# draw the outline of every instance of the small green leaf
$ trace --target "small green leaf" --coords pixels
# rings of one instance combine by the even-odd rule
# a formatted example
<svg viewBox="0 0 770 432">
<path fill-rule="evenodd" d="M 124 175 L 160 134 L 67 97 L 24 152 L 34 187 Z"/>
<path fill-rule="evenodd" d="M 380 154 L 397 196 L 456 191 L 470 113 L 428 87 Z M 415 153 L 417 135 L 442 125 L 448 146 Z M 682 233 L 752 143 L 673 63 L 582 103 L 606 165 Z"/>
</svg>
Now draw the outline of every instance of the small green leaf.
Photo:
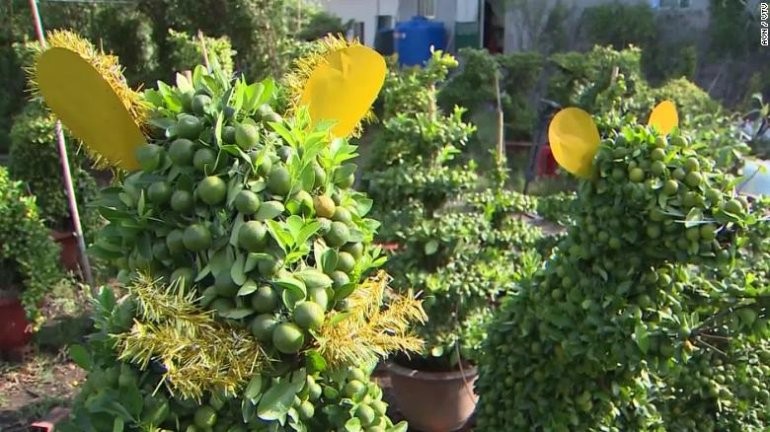
<svg viewBox="0 0 770 432">
<path fill-rule="evenodd" d="M 373 204 L 373 200 L 364 196 L 358 196 L 355 198 L 356 208 L 356 212 L 359 217 L 364 217 L 371 209 Z"/>
<path fill-rule="evenodd" d="M 437 252 L 439 245 L 438 241 L 437 241 L 433 239 L 426 243 L 424 247 L 425 254 L 429 256 L 434 254 Z"/>
<path fill-rule="evenodd" d="M 293 239 L 297 239 L 301 231 L 304 226 L 304 222 L 302 218 L 296 215 L 293 215 L 286 219 L 286 224 L 285 224 Z"/>
<path fill-rule="evenodd" d="M 123 419 L 119 417 L 116 417 L 113 423 L 113 427 L 112 431 L 115 432 L 122 432 L 124 431 L 125 423 Z"/>
<path fill-rule="evenodd" d="M 348 231 L 350 232 L 349 238 L 349 242 L 362 242 L 366 239 L 365 238 L 362 231 L 356 228 L 352 228 Z"/>
<path fill-rule="evenodd" d="M 258 101 L 258 105 L 270 102 L 273 98 L 275 94 L 276 88 L 275 80 L 272 78 L 266 78 L 260 83 L 263 87 L 262 90 L 263 90 L 260 96 Z"/>
<path fill-rule="evenodd" d="M 249 308 L 237 308 L 228 311 L 221 314 L 222 317 L 231 319 L 235 319 L 235 320 L 244 318 L 251 315 L 255 313 L 255 311 Z"/>
<path fill-rule="evenodd" d="M 145 195 L 144 190 L 141 190 L 140 193 L 139 198 L 137 202 L 137 207 L 138 215 L 143 216 L 144 216 L 145 212 Z"/>
<path fill-rule="evenodd" d="M 268 259 L 272 257 L 272 255 L 264 253 L 249 253 L 247 257 L 246 262 L 244 265 L 244 272 L 247 273 L 252 271 L 257 265 L 260 260 L 264 259 Z"/>
<path fill-rule="evenodd" d="M 306 379 L 303 373 L 302 382 L 295 378 L 291 380 L 285 379 L 270 387 L 261 399 L 257 408 L 257 416 L 263 420 L 270 421 L 277 420 L 283 417 L 287 414 L 293 403 L 295 397 L 304 385 Z"/>
<path fill-rule="evenodd" d="M 304 300 L 305 300 L 305 296 L 299 291 L 295 290 L 286 289 L 281 292 L 282 301 L 284 305 L 289 311 L 293 311 L 296 304 Z"/>
<path fill-rule="evenodd" d="M 318 288 L 326 288 L 332 286 L 333 282 L 331 278 L 326 274 L 317 270 L 313 269 L 307 269 L 294 273 L 295 277 L 300 280 L 304 282 L 305 286 L 309 289 Z"/>
<path fill-rule="evenodd" d="M 338 263 L 338 255 L 336 251 L 332 249 L 327 249 L 323 254 L 321 258 L 321 266 L 324 273 L 330 274 L 335 271 Z"/>
<path fill-rule="evenodd" d="M 220 148 L 225 152 L 233 156 L 239 156 L 241 151 L 239 147 L 238 146 L 233 144 L 228 144 L 230 145 L 221 145 Z"/>
<path fill-rule="evenodd" d="M 387 431 L 388 432 L 407 432 L 408 430 L 408 423 L 405 421 L 401 421 L 396 425 L 392 428 Z"/>
<path fill-rule="evenodd" d="M 302 189 L 307 191 L 311 191 L 315 183 L 315 171 L 312 164 L 307 164 L 303 169 L 300 176 L 301 180 Z"/>
<path fill-rule="evenodd" d="M 217 120 L 215 126 L 214 135 L 215 133 L 215 141 L 218 145 L 222 145 L 223 143 L 222 137 L 222 133 L 224 122 L 224 116 L 222 112 L 221 111 L 218 115 Z"/>
<path fill-rule="evenodd" d="M 333 326 L 348 318 L 352 314 L 349 312 L 345 312 L 341 313 L 338 313 L 332 316 L 330 320 L 329 321 L 329 325 Z"/>
<path fill-rule="evenodd" d="M 261 394 L 262 390 L 262 386 L 263 382 L 261 374 L 255 374 L 252 378 L 246 388 L 244 395 L 247 399 L 253 400 L 257 398 Z"/>
<path fill-rule="evenodd" d="M 313 221 L 305 225 L 304 225 L 298 234 L 295 238 L 296 244 L 302 244 L 306 243 L 309 239 L 319 231 L 321 227 L 321 223 L 317 221 Z"/>
<path fill-rule="evenodd" d="M 327 367 L 327 362 L 319 352 L 315 350 L 307 352 L 306 358 L 306 362 L 308 370 L 311 374 L 323 372 Z"/>
<path fill-rule="evenodd" d="M 182 92 L 195 92 L 192 84 L 184 74 L 177 73 L 175 79 L 176 77 L 176 84 L 178 89 Z"/>
<path fill-rule="evenodd" d="M 240 178 L 234 175 L 230 180 L 228 187 L 227 197 L 226 202 L 228 207 L 232 206 L 235 199 L 239 192 L 243 191 L 243 185 Z"/>
<path fill-rule="evenodd" d="M 256 282 L 252 280 L 249 279 L 242 285 L 237 294 L 239 296 L 245 296 L 251 294 L 256 291 L 258 287 Z"/>
<path fill-rule="evenodd" d="M 239 252 L 236 256 L 235 262 L 231 268 L 231 277 L 233 281 L 236 285 L 243 285 L 246 281 L 247 278 L 244 269 L 245 261 L 246 259 L 244 254 Z"/>
<path fill-rule="evenodd" d="M 244 398 L 242 401 L 242 415 L 244 423 L 247 423 L 252 420 L 256 412 L 256 405 L 254 401 Z"/>
<path fill-rule="evenodd" d="M 356 172 L 357 168 L 356 164 L 349 163 L 341 166 L 335 170 L 334 175 L 334 179 L 335 183 L 343 181 L 352 174 Z"/>
<path fill-rule="evenodd" d="M 649 348 L 649 336 L 646 328 L 643 323 L 638 323 L 635 328 L 634 334 L 634 338 L 638 346 L 644 355 L 647 353 Z"/>
<path fill-rule="evenodd" d="M 69 354 L 71 359 L 81 368 L 85 370 L 90 370 L 92 367 L 92 359 L 90 354 L 82 345 L 77 344 L 69 346 Z"/>
<path fill-rule="evenodd" d="M 362 430 L 361 420 L 356 417 L 352 417 L 346 422 L 344 426 L 344 430 L 347 432 L 361 432 Z"/>
<path fill-rule="evenodd" d="M 261 204 L 254 218 L 261 221 L 271 220 L 282 214 L 285 209 L 284 205 L 277 201 L 268 201 Z"/>
<path fill-rule="evenodd" d="M 348 283 L 336 289 L 335 290 L 334 301 L 338 301 L 342 300 L 346 298 L 355 290 L 356 284 L 354 283 Z"/>
<path fill-rule="evenodd" d="M 441 357 L 444 353 L 444 347 L 442 346 L 434 346 L 431 350 L 431 355 L 434 357 Z"/>
<path fill-rule="evenodd" d="M 285 227 L 285 223 L 272 220 L 267 220 L 266 223 L 268 230 L 271 235 L 276 241 L 283 251 L 286 252 L 294 245 L 294 239 L 289 231 Z"/>
<path fill-rule="evenodd" d="M 108 312 L 112 312 L 116 304 L 116 300 L 113 292 L 111 288 L 107 286 L 101 286 L 98 296 L 99 304 L 104 311 Z"/>
<path fill-rule="evenodd" d="M 297 143 L 295 138 L 291 131 L 282 124 L 278 123 L 271 122 L 270 125 L 274 131 L 278 133 L 284 141 L 292 147 L 297 148 Z"/>
<path fill-rule="evenodd" d="M 261 100 L 264 92 L 265 86 L 261 83 L 254 83 L 245 88 L 245 99 L 244 108 L 247 112 L 254 113 L 261 104 Z"/>
<path fill-rule="evenodd" d="M 305 284 L 301 281 L 297 279 L 288 276 L 286 277 L 282 277 L 274 281 L 275 284 L 282 288 L 286 290 L 292 290 L 297 291 L 302 293 L 303 297 L 307 295 L 307 290 Z"/>
<path fill-rule="evenodd" d="M 132 382 L 130 385 L 121 387 L 120 394 L 120 399 L 123 405 L 130 414 L 136 418 L 140 416 L 143 409 L 143 398 L 136 382 Z"/>
<path fill-rule="evenodd" d="M 230 245 L 237 247 L 238 245 L 238 237 L 239 231 L 241 227 L 244 223 L 244 216 L 239 213 L 234 220 L 229 241 Z"/>
</svg>

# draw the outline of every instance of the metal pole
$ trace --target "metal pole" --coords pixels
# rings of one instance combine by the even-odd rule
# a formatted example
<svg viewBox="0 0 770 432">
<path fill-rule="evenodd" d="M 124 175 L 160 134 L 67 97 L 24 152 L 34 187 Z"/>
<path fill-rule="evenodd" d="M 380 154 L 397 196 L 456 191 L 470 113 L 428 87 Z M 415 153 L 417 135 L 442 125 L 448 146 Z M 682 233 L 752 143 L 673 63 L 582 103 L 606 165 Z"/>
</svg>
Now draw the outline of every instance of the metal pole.
<svg viewBox="0 0 770 432">
<path fill-rule="evenodd" d="M 95 286 L 89 260 L 87 255 L 76 198 L 71 175 L 66 145 L 65 139 L 61 122 L 57 120 L 55 126 L 60 160 L 70 211 L 72 222 L 73 223 L 80 253 L 80 259 L 83 275 L 88 285 L 92 288 L 92 292 L 95 294 Z M 29 4 L 32 12 L 36 35 L 43 49 L 46 44 L 42 23 L 36 0 L 29 0 Z"/>
</svg>

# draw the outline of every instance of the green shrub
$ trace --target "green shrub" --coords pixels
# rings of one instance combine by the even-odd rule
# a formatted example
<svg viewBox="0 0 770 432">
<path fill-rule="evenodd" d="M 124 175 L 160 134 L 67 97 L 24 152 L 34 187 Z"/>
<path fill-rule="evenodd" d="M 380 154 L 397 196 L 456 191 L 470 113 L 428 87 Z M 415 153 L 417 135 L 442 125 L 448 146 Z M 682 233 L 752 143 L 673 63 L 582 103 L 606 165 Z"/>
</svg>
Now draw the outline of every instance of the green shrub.
<svg viewBox="0 0 770 432">
<path fill-rule="evenodd" d="M 578 106 L 593 114 L 606 110 L 607 107 L 598 106 L 597 101 L 598 95 L 609 88 L 612 83 L 612 70 L 617 67 L 619 74 L 624 77 L 625 85 L 622 96 L 635 95 L 645 92 L 647 85 L 642 73 L 641 62 L 642 51 L 637 48 L 627 48 L 619 51 L 608 47 L 597 46 L 587 53 L 575 52 L 556 54 L 549 58 L 555 69 L 548 82 L 547 97 L 565 106 Z"/>
<path fill-rule="evenodd" d="M 478 109 L 496 105 L 496 94 L 494 86 L 494 75 L 498 73 L 507 139 L 526 139 L 530 137 L 535 119 L 536 113 L 530 102 L 543 69 L 544 63 L 543 57 L 537 53 L 517 53 L 505 55 L 493 55 L 484 50 L 464 48 L 457 54 L 462 66 L 458 72 L 452 75 L 448 82 L 442 86 L 438 96 L 438 105 L 449 112 L 455 106 L 463 106 L 473 113 Z"/>
<path fill-rule="evenodd" d="M 503 93 L 508 96 L 503 102 L 506 125 L 506 136 L 516 140 L 526 140 L 530 138 L 535 123 L 537 119 L 537 112 L 532 102 L 532 97 L 535 92 L 545 65 L 545 60 L 543 56 L 537 53 L 516 53 L 503 55 L 498 58 L 503 75 L 501 84 Z"/>
<path fill-rule="evenodd" d="M 462 120 L 463 111 L 459 107 L 446 114 L 431 103 L 436 97 L 436 88 L 443 80 L 452 61 L 450 56 L 437 52 L 425 68 L 400 77 L 392 70 L 383 111 L 394 114 L 384 119 L 384 126 L 372 145 L 374 149 L 366 169 L 367 190 L 374 200 L 373 212 L 383 222 L 377 236 L 382 243 L 395 243 L 399 246 L 387 263 L 388 272 L 394 277 L 394 288 L 425 293 L 424 307 L 429 320 L 418 332 L 428 342 L 422 357 L 405 362 L 422 369 L 452 370 L 460 362 L 473 362 L 477 359 L 485 321 L 490 316 L 495 300 L 510 289 L 510 282 L 516 279 L 527 265 L 535 267 L 538 256 L 522 252 L 535 244 L 540 232 L 522 222 L 508 218 L 509 214 L 533 206 L 526 197 L 494 188 L 477 191 L 479 181 L 474 161 L 466 162 L 457 157 L 474 131 L 474 127 Z M 411 102 L 426 105 L 428 110 L 395 108 L 390 103 L 403 107 Z"/>
<path fill-rule="evenodd" d="M 347 27 L 339 17 L 320 11 L 320 12 L 313 14 L 308 23 L 304 25 L 301 31 L 295 36 L 299 39 L 305 41 L 313 41 L 324 37 L 329 34 L 337 35 L 341 34 L 345 34 Z"/>
<path fill-rule="evenodd" d="M 692 80 L 694 79 L 698 62 L 698 51 L 695 43 L 688 41 L 662 40 L 655 44 L 649 47 L 645 47 L 642 60 L 643 68 L 645 75 L 650 82 L 656 84 L 661 83 L 674 78 L 686 78 Z"/>
<path fill-rule="evenodd" d="M 31 321 L 37 325 L 40 324 L 39 304 L 45 294 L 50 291 L 62 275 L 58 269 L 59 249 L 50 236 L 48 230 L 39 217 L 34 197 L 28 195 L 21 183 L 10 179 L 7 170 L 0 166 L 0 273 L 3 277 L 1 291 L 6 290 L 19 291 L 21 300 Z"/>
<path fill-rule="evenodd" d="M 202 63 L 204 58 L 203 51 L 200 40 L 197 35 L 189 35 L 183 32 L 178 32 L 172 29 L 168 29 L 168 42 L 171 48 L 171 54 L 169 58 L 169 65 L 172 71 L 177 72 L 193 69 L 195 65 Z M 204 36 L 207 53 L 210 62 L 213 62 L 215 58 L 224 73 L 228 76 L 232 76 L 234 71 L 233 57 L 235 54 L 230 44 L 229 38 L 225 37 L 215 38 Z"/>
<path fill-rule="evenodd" d="M 709 0 L 709 24 L 707 28 L 707 33 L 709 37 L 709 55 L 716 59 L 724 59 L 725 57 L 742 58 L 751 53 L 756 53 L 760 46 L 756 41 L 759 33 L 757 15 L 757 9 L 751 10 L 746 6 L 746 2 L 742 0 Z"/>
<path fill-rule="evenodd" d="M 652 93 L 655 99 L 656 103 L 665 100 L 671 100 L 675 102 L 677 106 L 679 115 L 683 125 L 688 125 L 697 119 L 697 117 L 702 115 L 718 113 L 722 108 L 719 102 L 711 98 L 709 94 L 697 85 L 685 78 L 671 79 L 661 87 L 653 89 Z"/>
<path fill-rule="evenodd" d="M 68 202 L 61 172 L 61 166 L 55 130 L 55 117 L 38 101 L 32 100 L 16 118 L 11 133 L 11 144 L 8 171 L 13 178 L 21 181 L 36 198 L 41 218 L 49 229 L 60 231 L 72 231 L 72 227 Z M 92 234 L 101 225 L 101 219 L 97 211 L 88 205 L 96 198 L 98 190 L 95 180 L 86 169 L 87 163 L 86 157 L 77 152 L 78 141 L 67 135 L 66 140 L 71 172 L 85 237 L 88 242 Z"/>
<path fill-rule="evenodd" d="M 140 11 L 136 10 L 134 5 L 122 5 L 118 4 L 102 8 L 94 18 L 94 39 L 98 38 L 103 44 L 103 49 L 119 57 L 128 81 L 133 85 L 153 81 L 158 71 L 158 50 L 154 35 L 155 30 L 148 16 Z"/>
<path fill-rule="evenodd" d="M 611 46 L 617 50 L 623 50 L 630 45 L 645 48 L 651 45 L 656 40 L 657 30 L 655 14 L 649 4 L 642 2 L 630 5 L 614 1 L 614 2 L 586 8 L 583 13 L 581 25 L 585 28 L 589 41 L 593 45 Z"/>
</svg>

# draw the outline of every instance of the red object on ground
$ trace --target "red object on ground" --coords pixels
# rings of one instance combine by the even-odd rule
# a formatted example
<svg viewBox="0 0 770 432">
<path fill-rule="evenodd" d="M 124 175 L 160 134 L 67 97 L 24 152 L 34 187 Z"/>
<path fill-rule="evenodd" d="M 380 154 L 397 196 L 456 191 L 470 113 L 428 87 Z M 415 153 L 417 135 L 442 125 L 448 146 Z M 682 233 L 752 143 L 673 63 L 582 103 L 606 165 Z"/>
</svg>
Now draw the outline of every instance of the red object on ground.
<svg viewBox="0 0 770 432">
<path fill-rule="evenodd" d="M 556 175 L 556 171 L 558 166 L 556 161 L 551 150 L 550 146 L 547 142 L 545 145 L 541 147 L 538 153 L 537 158 L 537 168 L 536 172 L 538 176 L 544 176 L 551 177 Z"/>
<path fill-rule="evenodd" d="M 58 407 L 53 409 L 45 419 L 36 422 L 30 425 L 30 430 L 37 432 L 51 432 L 55 430 L 55 425 L 59 422 L 66 419 L 69 415 L 69 410 L 65 408 Z"/>
<path fill-rule="evenodd" d="M 66 270 L 73 271 L 77 271 L 79 268 L 79 256 L 80 256 L 77 239 L 73 232 L 67 232 L 53 231 L 51 235 L 54 240 L 58 243 L 61 249 L 60 256 L 60 261 Z"/>
<path fill-rule="evenodd" d="M 390 252 L 394 252 L 396 251 L 400 248 L 398 243 L 384 243 L 380 244 L 377 244 L 384 250 Z"/>
<path fill-rule="evenodd" d="M 32 334 L 29 321 L 27 320 L 26 313 L 19 299 L 11 298 L 13 299 L 0 299 L 0 351 L 11 351 L 23 347 L 31 340 Z"/>
</svg>

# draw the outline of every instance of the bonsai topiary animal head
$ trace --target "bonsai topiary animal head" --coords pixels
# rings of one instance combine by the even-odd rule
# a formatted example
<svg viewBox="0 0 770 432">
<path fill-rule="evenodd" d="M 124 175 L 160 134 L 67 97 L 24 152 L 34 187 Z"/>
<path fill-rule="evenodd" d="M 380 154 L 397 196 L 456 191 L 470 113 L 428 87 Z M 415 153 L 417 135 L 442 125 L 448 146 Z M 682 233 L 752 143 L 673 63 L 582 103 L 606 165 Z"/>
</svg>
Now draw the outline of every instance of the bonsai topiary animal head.
<svg viewBox="0 0 770 432">
<path fill-rule="evenodd" d="M 726 224 L 743 220 L 748 205 L 741 197 L 731 197 L 730 186 L 724 175 L 714 171 L 714 161 L 700 155 L 698 146 L 692 144 L 677 129 L 677 112 L 672 102 L 663 102 L 652 112 L 648 126 L 627 126 L 613 137 L 600 140 L 596 127 L 587 113 L 575 108 L 565 109 L 556 115 L 549 130 L 554 156 L 564 169 L 580 177 L 592 180 L 583 184 L 580 193 L 581 224 L 585 229 L 579 236 L 594 253 L 603 249 L 608 253 L 634 249 L 650 259 L 689 261 L 693 259 L 716 257 L 721 248 L 718 242 L 730 231 L 723 229 Z"/>
</svg>

